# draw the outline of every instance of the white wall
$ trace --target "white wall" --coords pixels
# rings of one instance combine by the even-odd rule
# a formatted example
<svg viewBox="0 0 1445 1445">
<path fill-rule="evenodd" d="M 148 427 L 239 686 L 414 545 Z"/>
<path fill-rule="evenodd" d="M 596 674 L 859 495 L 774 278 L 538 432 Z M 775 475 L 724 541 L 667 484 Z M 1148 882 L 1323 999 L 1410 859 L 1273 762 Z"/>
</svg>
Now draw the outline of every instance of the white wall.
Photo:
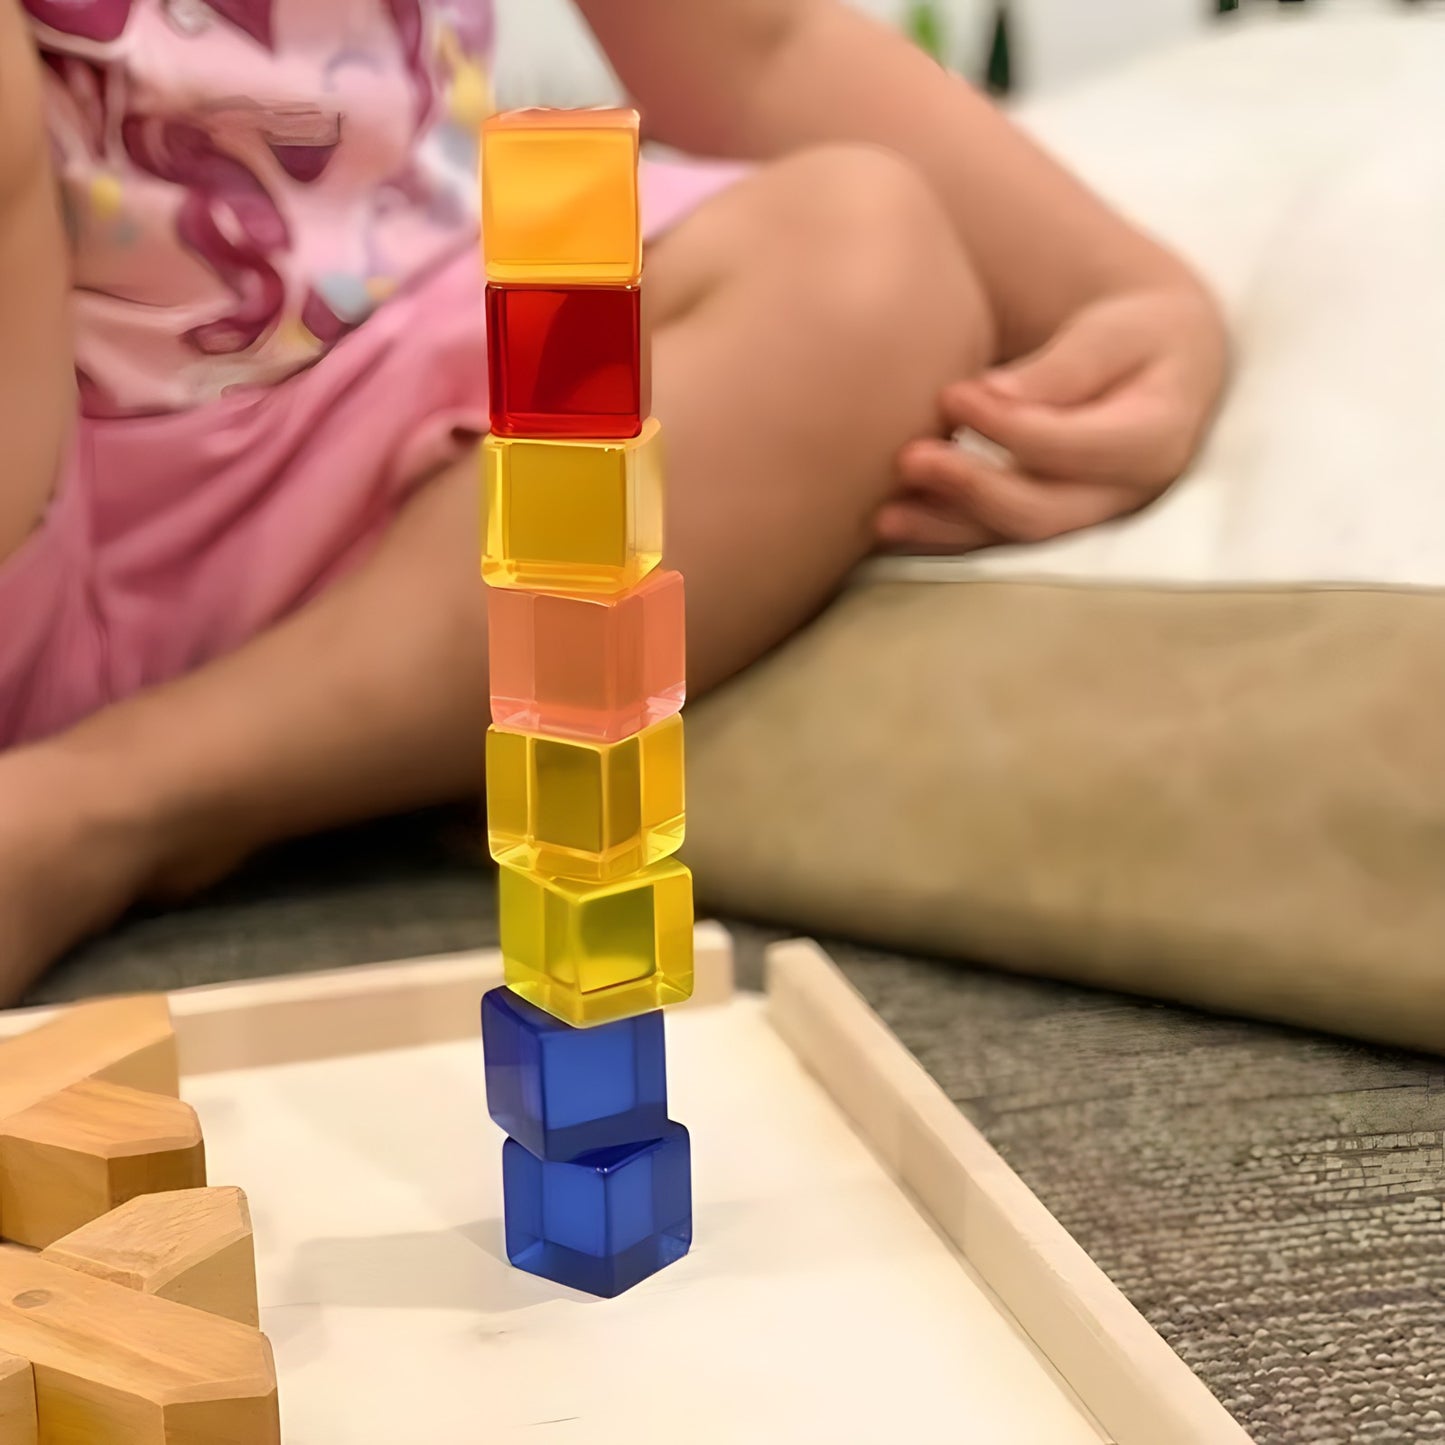
<svg viewBox="0 0 1445 1445">
<path fill-rule="evenodd" d="M 1008 0 L 1014 19 L 1015 82 L 1020 91 L 1031 93 L 1055 91 L 1207 32 L 1212 27 L 1237 23 L 1238 16 L 1219 16 L 1216 0 Z M 1275 20 L 1315 19 L 1325 15 L 1398 13 L 1411 8 L 1401 0 L 1310 0 L 1307 5 L 1283 3 L 1279 0 L 1242 0 L 1242 9 Z M 1445 0 L 1425 0 L 1428 5 L 1445 8 Z"/>
<path fill-rule="evenodd" d="M 505 108 L 539 104 L 569 106 L 594 104 L 617 99 L 617 87 L 605 60 L 568 0 L 496 0 L 498 22 L 496 78 L 497 100 Z"/>
<path fill-rule="evenodd" d="M 1054 90 L 1201 33 L 1217 21 L 1210 0 L 1013 0 L 1016 83 L 1029 93 Z"/>
</svg>

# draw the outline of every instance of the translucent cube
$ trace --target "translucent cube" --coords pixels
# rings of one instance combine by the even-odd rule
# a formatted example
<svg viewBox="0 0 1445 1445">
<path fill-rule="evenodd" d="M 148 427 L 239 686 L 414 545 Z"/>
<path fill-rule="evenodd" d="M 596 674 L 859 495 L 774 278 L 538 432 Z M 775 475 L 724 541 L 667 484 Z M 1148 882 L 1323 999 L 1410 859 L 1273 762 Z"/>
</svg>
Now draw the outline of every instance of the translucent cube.
<svg viewBox="0 0 1445 1445">
<path fill-rule="evenodd" d="M 537 110 L 510 111 L 490 118 L 484 126 L 482 148 L 483 246 L 488 281 L 587 284 L 629 284 L 639 280 L 643 258 L 639 194 L 639 118 L 634 110 Z"/>
<path fill-rule="evenodd" d="M 576 1027 L 590 1027 L 687 1000 L 694 988 L 692 876 L 685 867 L 671 859 L 614 883 L 594 884 L 547 878 L 503 864 L 500 871 L 500 931 L 506 984 L 531 1004 Z"/>
<path fill-rule="evenodd" d="M 657 569 L 634 588 L 614 598 L 496 589 L 488 602 L 492 719 L 499 727 L 600 741 L 617 741 L 677 713 L 684 704 L 686 640 L 683 578 L 673 570 Z"/>
<path fill-rule="evenodd" d="M 483 447 L 486 473 L 486 520 L 482 572 L 491 586 L 613 596 L 635 586 L 659 564 L 663 545 L 663 479 L 660 427 L 651 419 L 637 438 L 621 441 L 533 440 L 487 436 Z"/>
<path fill-rule="evenodd" d="M 623 439 L 638 435 L 651 407 L 647 352 L 642 341 L 640 287 L 547 287 L 487 286 L 487 325 L 491 429 L 500 436 Z"/>
<path fill-rule="evenodd" d="M 687 1254 L 692 1239 L 691 1144 L 685 1127 L 669 1122 L 661 1139 L 586 1155 L 566 1164 L 539 1160 L 514 1139 L 506 1140 L 503 1153 L 506 1254 L 515 1267 L 595 1296 L 614 1297 Z"/>
<path fill-rule="evenodd" d="M 622 878 L 677 852 L 684 837 L 684 755 L 682 718 L 675 716 L 617 743 L 594 743 L 490 728 L 486 746 L 486 785 L 490 849 L 496 861 L 530 869 L 547 876 L 602 883 Z"/>
<path fill-rule="evenodd" d="M 664 1014 L 656 1011 L 589 1029 L 577 1029 L 530 1005 L 507 987 L 491 990 L 482 1001 L 482 1025 L 488 1109 L 494 1121 L 533 1155 L 552 1162 L 567 1162 L 583 1154 L 661 1137 L 667 1126 Z"/>
</svg>

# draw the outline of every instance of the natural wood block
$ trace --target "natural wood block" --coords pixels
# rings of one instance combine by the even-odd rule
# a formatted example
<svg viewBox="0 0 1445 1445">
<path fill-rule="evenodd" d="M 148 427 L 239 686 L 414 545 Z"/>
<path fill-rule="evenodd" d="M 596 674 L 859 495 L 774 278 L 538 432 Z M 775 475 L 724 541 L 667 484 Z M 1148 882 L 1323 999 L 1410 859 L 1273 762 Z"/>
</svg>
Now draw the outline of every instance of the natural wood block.
<svg viewBox="0 0 1445 1445">
<path fill-rule="evenodd" d="M 256 1327 L 259 1323 L 254 1244 L 250 1212 L 244 1193 L 239 1188 L 227 1187 L 142 1195 L 51 1245 L 43 1258 L 139 1292 L 153 1295 Z"/>
<path fill-rule="evenodd" d="M 112 1084 L 86 1081 L 57 1092 L 0 1123 L 0 1231 L 8 1240 L 42 1249 L 140 1194 L 201 1187 L 206 1183 L 204 1148 L 199 1122 L 190 1106 L 175 1099 Z"/>
<path fill-rule="evenodd" d="M 0 1353 L 0 1441 L 5 1445 L 37 1445 L 38 1435 L 33 1371 L 29 1361 Z"/>
<path fill-rule="evenodd" d="M 0 1044 L 0 1120 L 23 1111 L 51 1095 L 89 1078 L 173 1097 L 179 1094 L 178 1052 L 169 1009 L 165 996 L 142 996 L 78 1005 L 48 1024 Z"/>
<path fill-rule="evenodd" d="M 269 1344 L 258 1331 L 254 1249 L 247 1201 L 238 1189 L 205 1190 L 205 1148 L 195 1112 L 179 1099 L 178 1050 L 166 999 L 147 996 L 80 1006 L 38 1029 L 0 1045 L 0 1236 L 38 1249 L 61 1244 L 50 1259 L 12 1248 L 0 1249 L 0 1445 L 280 1445 L 275 1373 Z"/>
<path fill-rule="evenodd" d="M 257 1330 L 74 1271 L 21 1250 L 0 1248 L 0 1349 L 33 1362 L 39 1434 L 42 1445 L 280 1445 L 275 1367 L 268 1340 Z"/>
</svg>

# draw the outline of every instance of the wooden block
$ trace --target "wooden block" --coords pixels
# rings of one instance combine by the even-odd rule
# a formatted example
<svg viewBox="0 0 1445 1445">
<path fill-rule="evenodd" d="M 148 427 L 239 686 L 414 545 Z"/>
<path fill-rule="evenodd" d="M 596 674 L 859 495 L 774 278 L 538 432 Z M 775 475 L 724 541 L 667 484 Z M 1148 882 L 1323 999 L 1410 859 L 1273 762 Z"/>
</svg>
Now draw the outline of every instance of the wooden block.
<svg viewBox="0 0 1445 1445">
<path fill-rule="evenodd" d="M 37 1445 L 38 1439 L 34 1379 L 31 1364 L 26 1360 L 7 1355 L 0 1355 L 0 1441 L 5 1445 Z"/>
<path fill-rule="evenodd" d="M 138 1195 L 201 1187 L 206 1183 L 204 1148 L 199 1122 L 190 1106 L 175 1099 L 107 1083 L 83 1082 L 58 1092 L 0 1123 L 0 1230 L 6 1239 L 37 1248 L 46 1247 Z"/>
<path fill-rule="evenodd" d="M 169 1007 L 165 996 L 142 996 L 78 1005 L 39 1028 L 0 1043 L 0 1119 L 22 1112 L 49 1096 L 82 1081 L 94 1079 L 175 1098 L 179 1092 L 178 1053 Z"/>
<path fill-rule="evenodd" d="M 46 1259 L 139 1292 L 153 1295 L 256 1327 L 259 1323 L 254 1244 L 248 1201 L 241 1189 L 227 1187 L 143 1195 L 52 1244 L 43 1254 Z"/>
<path fill-rule="evenodd" d="M 280 1445 L 275 1369 L 269 1342 L 254 1329 L 82 1274 L 21 1250 L 0 1248 L 0 1350 L 33 1362 L 40 1439 L 46 1445 Z"/>
</svg>

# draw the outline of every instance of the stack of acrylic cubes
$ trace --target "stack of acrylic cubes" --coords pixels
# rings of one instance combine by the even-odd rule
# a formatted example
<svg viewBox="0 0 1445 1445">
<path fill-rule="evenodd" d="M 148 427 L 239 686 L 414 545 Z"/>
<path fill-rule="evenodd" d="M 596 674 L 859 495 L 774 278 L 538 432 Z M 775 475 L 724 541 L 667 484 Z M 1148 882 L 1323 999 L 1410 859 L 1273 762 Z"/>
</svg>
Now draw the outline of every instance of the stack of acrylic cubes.
<svg viewBox="0 0 1445 1445">
<path fill-rule="evenodd" d="M 503 1152 L 507 1253 L 515 1266 L 596 1295 L 613 1296 L 685 1254 L 691 1242 L 690 1139 L 668 1117 L 662 1008 L 692 993 L 692 878 L 672 856 L 683 842 L 683 579 L 662 568 L 663 479 L 640 313 L 642 252 L 638 181 L 638 118 L 633 111 L 519 111 L 493 117 L 484 130 L 482 173 L 492 431 L 485 445 L 486 518 L 483 574 L 489 586 L 492 722 L 486 745 L 490 849 L 500 866 L 500 924 L 507 983 L 483 999 L 483 1036 L 489 1111 L 508 1136 Z"/>
</svg>

